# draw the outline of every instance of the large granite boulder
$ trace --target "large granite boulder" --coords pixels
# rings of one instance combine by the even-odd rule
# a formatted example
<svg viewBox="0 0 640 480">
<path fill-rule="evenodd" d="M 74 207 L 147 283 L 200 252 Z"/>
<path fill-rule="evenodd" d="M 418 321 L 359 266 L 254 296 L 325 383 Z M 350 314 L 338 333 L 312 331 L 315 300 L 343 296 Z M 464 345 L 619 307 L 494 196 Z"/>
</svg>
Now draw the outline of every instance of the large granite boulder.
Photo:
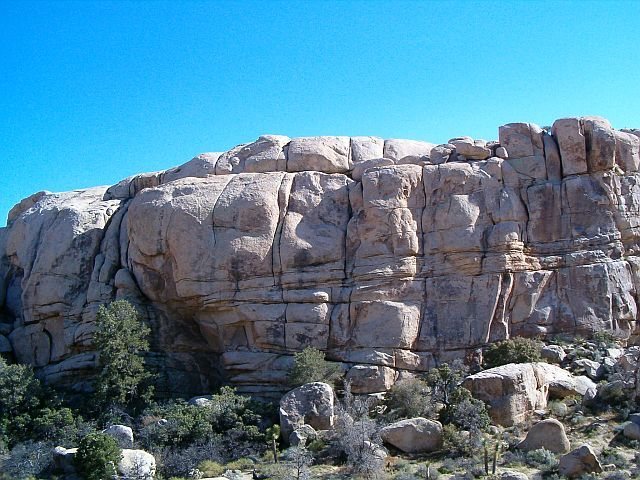
<svg viewBox="0 0 640 480">
<path fill-rule="evenodd" d="M 156 470 L 156 464 L 155 457 L 151 454 L 143 450 L 127 449 L 123 449 L 121 459 L 117 466 L 117 470 L 120 477 L 124 480 L 153 480 Z"/>
<path fill-rule="evenodd" d="M 291 433 L 304 425 L 308 425 L 317 430 L 327 430 L 333 428 L 335 417 L 335 399 L 333 390 L 330 385 L 320 382 L 316 382 L 303 385 L 292 390 L 282 397 L 279 410 L 281 431 L 283 438 L 288 439 Z"/>
<path fill-rule="evenodd" d="M 547 419 L 539 422 L 532 426 L 528 432 L 524 440 L 517 445 L 517 448 L 526 451 L 535 450 L 543 448 L 554 453 L 561 454 L 568 453 L 570 449 L 570 443 L 565 431 L 564 425 L 556 419 Z"/>
<path fill-rule="evenodd" d="M 0 336 L 0 350 L 33 367 L 45 382 L 90 392 L 97 365 L 91 338 L 99 305 L 123 298 L 136 304 L 152 328 L 150 363 L 159 371 L 158 394 L 200 395 L 225 380 L 242 392 L 279 398 L 285 388 L 292 354 L 310 346 L 324 350 L 330 360 L 375 368 L 387 389 L 392 372 L 422 372 L 440 363 L 468 357 L 488 343 L 516 336 L 582 334 L 607 329 L 637 335 L 637 294 L 640 283 L 640 262 L 635 245 L 640 241 L 640 139 L 637 130 L 619 131 L 599 117 L 559 119 L 548 132 L 530 123 L 512 123 L 499 128 L 500 144 L 460 136 L 447 144 L 371 137 L 289 137 L 265 135 L 221 153 L 204 153 L 175 168 L 131 176 L 114 185 L 63 193 L 37 192 L 11 209 L 6 228 L 0 228 Z"/>
<path fill-rule="evenodd" d="M 525 423 L 534 410 L 545 408 L 549 398 L 562 398 L 575 395 L 583 396 L 588 392 L 595 392 L 595 384 L 586 377 L 575 377 L 560 367 L 544 363 L 525 363 L 521 364 L 509 364 L 489 369 L 467 377 L 463 384 L 472 394 L 476 398 L 488 403 L 490 416 L 495 423 L 505 426 Z"/>
<path fill-rule="evenodd" d="M 442 425 L 438 422 L 420 417 L 417 417 L 396 422 L 382 428 L 380 434 L 383 441 L 393 446 L 406 453 L 426 453 L 438 450 L 442 447 L 443 437 Z"/>
</svg>

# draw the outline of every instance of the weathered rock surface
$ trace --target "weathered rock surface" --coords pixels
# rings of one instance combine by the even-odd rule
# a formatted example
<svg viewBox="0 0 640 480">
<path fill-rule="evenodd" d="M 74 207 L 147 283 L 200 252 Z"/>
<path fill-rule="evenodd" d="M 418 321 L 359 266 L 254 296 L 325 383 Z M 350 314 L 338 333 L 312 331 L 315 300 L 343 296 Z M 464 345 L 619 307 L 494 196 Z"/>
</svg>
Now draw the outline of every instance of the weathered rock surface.
<svg viewBox="0 0 640 480">
<path fill-rule="evenodd" d="M 34 365 L 39 375 L 49 382 L 86 391 L 96 370 L 92 334 L 98 305 L 123 297 L 137 304 L 153 328 L 151 361 L 162 371 L 157 392 L 205 393 L 221 380 L 231 381 L 243 392 L 282 392 L 292 354 L 310 345 L 325 350 L 330 360 L 397 370 L 424 371 L 440 361 L 462 358 L 488 342 L 507 338 L 611 329 L 635 335 L 640 274 L 640 173 L 640 139 L 631 131 L 616 131 L 602 118 L 558 119 L 549 133 L 530 123 L 501 126 L 499 143 L 461 137 L 445 145 L 372 137 L 287 137 L 268 135 L 225 152 L 205 154 L 171 170 L 137 175 L 112 186 L 61 193 L 39 192 L 17 204 L 0 234 L 0 333 L 8 339 L 15 359 Z"/>
<path fill-rule="evenodd" d="M 133 431 L 130 427 L 123 425 L 110 425 L 107 429 L 102 432 L 116 439 L 118 443 L 121 448 L 132 449 L 134 440 Z"/>
<path fill-rule="evenodd" d="M 548 398 L 563 398 L 568 396 L 577 395 L 583 396 L 590 391 L 595 394 L 596 386 L 592 381 L 585 377 L 575 377 L 565 370 L 557 366 L 543 363 L 526 363 L 522 364 L 510 364 L 489 369 L 470 376 L 466 378 L 463 385 L 471 392 L 474 397 L 488 403 L 490 416 L 495 423 L 505 426 L 525 423 L 533 411 L 546 408 Z"/>
<path fill-rule="evenodd" d="M 335 419 L 335 398 L 333 390 L 330 385 L 320 382 L 316 382 L 303 385 L 292 390 L 282 397 L 279 410 L 281 431 L 283 438 L 287 439 L 293 431 L 305 425 L 309 425 L 315 430 L 327 430 L 333 427 Z"/>
<path fill-rule="evenodd" d="M 156 462 L 153 455 L 143 450 L 127 449 L 122 449 L 122 458 L 117 467 L 118 475 L 125 480 L 150 480 L 154 478 L 156 470 Z"/>
<path fill-rule="evenodd" d="M 435 451 L 441 448 L 443 440 L 442 429 L 440 422 L 430 420 L 420 417 L 403 420 L 393 423 L 381 429 L 380 434 L 383 441 L 393 446 L 406 453 L 423 453 Z"/>
<path fill-rule="evenodd" d="M 526 451 L 536 450 L 542 448 L 557 454 L 562 454 L 570 452 L 570 443 L 565 431 L 564 425 L 556 419 L 546 419 L 535 424 L 528 432 L 524 440 L 517 445 L 517 448 Z"/>
<path fill-rule="evenodd" d="M 72 474 L 76 472 L 75 463 L 75 456 L 77 453 L 78 448 L 70 448 L 68 449 L 61 446 L 56 446 L 53 451 L 53 459 L 54 469 L 57 471 L 63 472 L 68 474 Z"/>
<path fill-rule="evenodd" d="M 602 473 L 602 467 L 595 453 L 590 445 L 586 444 L 560 457 L 559 464 L 559 474 L 571 478 L 575 478 L 587 473 Z"/>
</svg>

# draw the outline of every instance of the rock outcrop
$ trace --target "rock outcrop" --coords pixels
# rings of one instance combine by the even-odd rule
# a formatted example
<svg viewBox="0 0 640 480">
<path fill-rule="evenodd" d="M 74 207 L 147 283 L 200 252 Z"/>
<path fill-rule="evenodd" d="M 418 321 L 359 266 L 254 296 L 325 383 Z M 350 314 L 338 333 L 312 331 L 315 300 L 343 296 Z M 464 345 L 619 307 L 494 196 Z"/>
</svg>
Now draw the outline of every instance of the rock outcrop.
<svg viewBox="0 0 640 480">
<path fill-rule="evenodd" d="M 165 171 L 138 175 L 111 186 L 61 193 L 39 192 L 20 202 L 10 212 L 7 227 L 0 229 L 0 335 L 7 337 L 16 360 L 32 364 L 45 381 L 88 391 L 96 364 L 92 335 L 97 307 L 114 299 L 127 298 L 139 307 L 153 328 L 151 361 L 162 371 L 158 392 L 204 393 L 220 380 L 228 380 L 245 392 L 280 392 L 293 354 L 309 345 L 325 350 L 332 361 L 421 372 L 437 363 L 463 357 L 486 343 L 518 335 L 527 336 L 612 329 L 635 334 L 640 276 L 640 173 L 640 140 L 634 131 L 618 131 L 598 117 L 559 119 L 548 132 L 528 122 L 500 126 L 498 143 L 459 136 L 445 144 L 362 137 L 308 137 L 295 139 L 268 135 L 224 153 L 203 154 L 181 166 Z"/>
<path fill-rule="evenodd" d="M 543 363 L 524 363 L 520 364 L 509 364 L 493 368 L 468 376 L 462 385 L 469 390 L 474 397 L 483 401 L 488 404 L 490 417 L 496 424 L 507 426 L 525 423 L 536 409 L 546 409 L 548 398 L 564 398 L 570 396 L 584 396 L 588 394 L 595 395 L 597 385 L 588 378 L 581 376 L 574 377 L 571 373 L 555 365 Z"/>
</svg>

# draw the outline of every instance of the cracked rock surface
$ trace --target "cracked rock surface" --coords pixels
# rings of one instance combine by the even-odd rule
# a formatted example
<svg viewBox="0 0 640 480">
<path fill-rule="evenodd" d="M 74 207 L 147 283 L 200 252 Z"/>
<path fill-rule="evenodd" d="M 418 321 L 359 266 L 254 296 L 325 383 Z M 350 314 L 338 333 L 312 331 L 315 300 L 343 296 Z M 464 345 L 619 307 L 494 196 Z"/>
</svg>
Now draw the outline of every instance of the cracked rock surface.
<svg viewBox="0 0 640 480">
<path fill-rule="evenodd" d="M 159 391 L 200 394 L 224 378 L 244 392 L 268 393 L 281 390 L 294 353 L 310 345 L 326 351 L 328 359 L 377 369 L 385 389 L 404 371 L 424 371 L 439 362 L 472 356 L 477 347 L 515 335 L 531 336 L 613 329 L 635 334 L 640 276 L 640 174 L 640 131 L 615 131 L 604 118 L 588 117 L 557 120 L 549 131 L 527 122 L 500 126 L 498 143 L 459 137 L 445 145 L 372 137 L 289 137 L 268 135 L 224 153 L 207 153 L 171 170 L 137 175 L 110 186 L 63 193 L 37 192 L 11 210 L 6 228 L 0 229 L 0 334 L 7 338 L 16 360 L 33 364 L 44 380 L 81 390 L 89 390 L 96 360 L 91 341 L 97 306 L 121 297 L 133 301 L 153 327 L 152 352 L 147 360 L 161 369 Z"/>
</svg>

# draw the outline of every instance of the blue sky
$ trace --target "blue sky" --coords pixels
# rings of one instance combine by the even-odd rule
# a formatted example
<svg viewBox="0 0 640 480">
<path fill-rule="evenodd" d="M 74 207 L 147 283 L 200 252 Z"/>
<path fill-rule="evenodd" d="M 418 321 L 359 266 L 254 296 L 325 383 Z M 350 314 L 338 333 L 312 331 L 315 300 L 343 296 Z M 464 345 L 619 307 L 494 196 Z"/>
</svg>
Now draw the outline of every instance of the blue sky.
<svg viewBox="0 0 640 480">
<path fill-rule="evenodd" d="M 8 210 L 22 198 L 38 190 L 60 191 L 113 183 L 133 173 L 163 169 L 181 163 L 200 152 L 224 150 L 268 132 L 292 136 L 341 134 L 421 139 L 438 143 L 460 134 L 494 140 L 499 124 L 525 120 L 544 125 L 564 116 L 597 114 L 609 118 L 616 128 L 640 126 L 640 2 L 482 2 L 322 1 L 286 2 L 220 1 L 16 2 L 0 1 L 0 225 L 4 225 Z"/>
</svg>

